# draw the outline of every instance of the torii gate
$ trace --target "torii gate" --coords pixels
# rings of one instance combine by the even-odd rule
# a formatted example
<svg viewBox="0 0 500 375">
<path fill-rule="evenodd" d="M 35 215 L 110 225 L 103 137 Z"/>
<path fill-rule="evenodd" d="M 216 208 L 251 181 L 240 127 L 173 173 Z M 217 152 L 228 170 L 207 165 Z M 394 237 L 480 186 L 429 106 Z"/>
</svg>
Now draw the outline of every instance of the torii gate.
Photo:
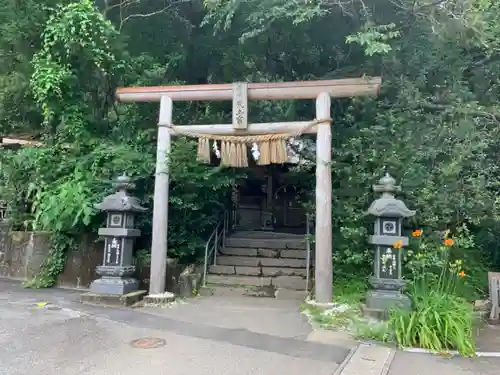
<svg viewBox="0 0 500 375">
<path fill-rule="evenodd" d="M 332 195 L 331 172 L 331 121 L 330 117 L 331 97 L 336 98 L 377 95 L 381 84 L 381 77 L 368 78 L 272 83 L 244 83 L 201 85 L 119 88 L 116 93 L 117 99 L 124 103 L 139 102 L 160 102 L 160 110 L 158 128 L 152 235 L 151 273 L 149 294 L 159 294 L 165 292 L 165 283 L 167 251 L 169 177 L 167 166 L 167 159 L 171 146 L 171 135 L 186 133 L 194 133 L 214 136 L 256 136 L 270 134 L 317 133 L 316 166 L 316 229 L 315 292 L 317 303 L 331 303 L 332 293 Z M 296 100 L 298 99 L 316 99 L 316 119 L 312 121 L 261 123 L 247 124 L 248 100 Z M 172 126 L 172 109 L 174 101 L 203 101 L 205 100 L 216 101 L 233 100 L 233 120 L 231 124 Z"/>
</svg>

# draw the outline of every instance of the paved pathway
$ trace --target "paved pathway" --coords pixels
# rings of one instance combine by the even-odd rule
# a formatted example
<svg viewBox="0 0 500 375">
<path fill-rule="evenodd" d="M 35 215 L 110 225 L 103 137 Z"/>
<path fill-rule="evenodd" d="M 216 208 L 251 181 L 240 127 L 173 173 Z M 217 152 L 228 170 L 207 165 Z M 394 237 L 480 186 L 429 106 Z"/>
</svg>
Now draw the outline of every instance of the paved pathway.
<svg viewBox="0 0 500 375">
<path fill-rule="evenodd" d="M 169 309 L 149 309 L 144 311 L 136 309 L 115 309 L 75 303 L 76 293 L 57 289 L 36 291 L 24 289 L 17 283 L 0 279 L 0 375 L 67 375 L 122 375 L 147 373 L 177 375 L 197 373 L 224 375 L 266 374 L 273 375 L 285 373 L 289 375 L 309 373 L 320 375 L 332 374 L 350 351 L 348 347 L 308 341 L 311 331 L 295 308 L 295 314 L 288 303 L 271 300 L 264 302 L 255 299 L 257 306 L 236 299 L 231 302 L 201 300 Z M 166 339 L 166 346 L 155 349 L 136 349 L 129 346 L 132 340 L 146 336 Z M 46 307 L 38 307 L 37 303 L 42 301 L 51 302 Z"/>
<path fill-rule="evenodd" d="M 397 352 L 378 346 L 366 347 L 362 345 L 354 352 L 355 343 L 337 334 L 320 331 L 312 331 L 302 315 L 298 314 L 298 303 L 268 299 L 242 298 L 211 298 L 194 299 L 170 308 L 116 309 L 75 303 L 79 293 L 57 289 L 35 291 L 22 288 L 18 283 L 0 279 L 0 375 L 129 375 L 146 374 L 191 375 L 195 373 L 222 375 L 268 374 L 363 375 L 496 375 L 500 373 L 500 358 L 446 359 L 429 355 Z M 166 346 L 154 349 L 137 349 L 131 347 L 130 342 L 141 337 L 156 337 L 166 340 Z M 37 302 L 50 302 L 46 307 L 38 307 Z"/>
<path fill-rule="evenodd" d="M 426 354 L 408 353 L 397 352 L 389 369 L 388 375 L 496 375 L 500 374 L 500 358 L 479 358 L 469 359 L 458 357 L 448 359 Z"/>
<path fill-rule="evenodd" d="M 245 329 L 253 332 L 288 338 L 306 339 L 312 330 L 305 316 L 299 313 L 300 304 L 298 301 L 278 300 L 267 298 L 243 297 L 221 297 L 213 296 L 204 298 L 188 299 L 183 303 L 175 304 L 171 307 L 162 309 L 145 307 L 140 311 L 179 321 L 191 323 L 201 323 L 216 327 L 230 329 Z"/>
</svg>

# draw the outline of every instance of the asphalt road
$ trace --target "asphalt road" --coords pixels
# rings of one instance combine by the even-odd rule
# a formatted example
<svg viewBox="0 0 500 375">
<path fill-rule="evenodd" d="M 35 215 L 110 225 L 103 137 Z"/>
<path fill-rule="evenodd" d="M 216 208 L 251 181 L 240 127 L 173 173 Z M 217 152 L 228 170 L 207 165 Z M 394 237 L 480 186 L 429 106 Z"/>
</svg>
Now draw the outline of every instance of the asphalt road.
<svg viewBox="0 0 500 375">
<path fill-rule="evenodd" d="M 270 374 L 285 374 L 290 375 L 312 373 L 319 375 L 332 374 L 350 351 L 346 347 L 307 341 L 307 329 L 292 319 L 292 315 L 280 322 L 280 317 L 290 313 L 271 306 L 254 309 L 250 319 L 248 309 L 229 308 L 214 314 L 216 307 L 205 302 L 202 309 L 196 304 L 181 307 L 190 313 L 164 315 L 159 311 L 144 312 L 138 309 L 117 309 L 84 305 L 76 302 L 78 294 L 57 289 L 37 291 L 23 289 L 18 283 L 0 279 L 0 375 L 7 375 L 117 375 L 158 374 L 179 375 L 196 373 L 220 375 Z M 165 345 L 151 349 L 134 348 L 131 343 L 134 339 L 152 337 L 164 340 Z M 264 333 L 266 329 L 259 329 L 259 320 L 264 325 L 276 327 L 285 324 L 290 325 L 270 334 Z M 225 324 L 210 324 L 216 318 Z M 41 302 L 49 302 L 46 306 L 37 305 Z"/>
</svg>

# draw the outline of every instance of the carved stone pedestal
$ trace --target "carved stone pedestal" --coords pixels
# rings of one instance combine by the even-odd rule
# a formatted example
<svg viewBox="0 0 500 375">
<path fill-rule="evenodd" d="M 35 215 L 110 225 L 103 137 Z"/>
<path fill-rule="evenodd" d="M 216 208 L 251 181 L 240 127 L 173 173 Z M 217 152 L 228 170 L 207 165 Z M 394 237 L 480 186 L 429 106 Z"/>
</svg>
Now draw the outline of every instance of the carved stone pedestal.
<svg viewBox="0 0 500 375">
<path fill-rule="evenodd" d="M 142 290 L 136 291 L 121 295 L 112 294 L 108 294 L 92 293 L 91 292 L 80 295 L 80 301 L 85 303 L 98 304 L 109 306 L 125 307 L 130 306 L 137 306 L 139 302 L 141 302 L 147 292 L 148 291 Z"/>
<path fill-rule="evenodd" d="M 389 311 L 396 308 L 406 310 L 411 308 L 411 301 L 408 296 L 397 291 L 378 291 L 374 290 L 367 293 L 366 300 L 366 304 L 370 309 L 381 310 L 385 310 Z"/>
<path fill-rule="evenodd" d="M 98 266 L 96 269 L 96 273 L 102 277 L 92 282 L 90 286 L 91 293 L 121 295 L 137 291 L 139 287 L 139 281 L 131 277 L 135 270 L 134 266 L 113 267 L 107 266 Z"/>
<path fill-rule="evenodd" d="M 375 289 L 367 292 L 366 297 L 366 304 L 362 306 L 364 314 L 378 319 L 384 320 L 388 318 L 391 311 L 395 309 L 406 310 L 411 310 L 411 301 L 409 297 L 401 292 L 405 286 L 404 280 L 398 279 L 383 279 L 371 278 L 370 282 Z"/>
</svg>

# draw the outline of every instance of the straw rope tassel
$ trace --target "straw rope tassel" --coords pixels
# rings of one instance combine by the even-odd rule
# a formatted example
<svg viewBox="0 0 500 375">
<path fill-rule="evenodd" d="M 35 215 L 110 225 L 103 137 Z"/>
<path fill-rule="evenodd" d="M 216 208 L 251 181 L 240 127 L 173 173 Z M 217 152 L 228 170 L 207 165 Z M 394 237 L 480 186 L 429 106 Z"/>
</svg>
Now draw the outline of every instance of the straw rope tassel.
<svg viewBox="0 0 500 375">
<path fill-rule="evenodd" d="M 258 144 L 260 154 L 259 158 L 257 162 L 258 165 L 268 165 L 271 163 L 270 160 L 270 143 L 267 139 L 267 141 L 263 141 Z"/>
<path fill-rule="evenodd" d="M 241 148 L 239 143 L 234 143 L 235 147 L 234 160 L 234 166 L 237 167 L 241 167 L 240 163 L 241 159 Z"/>
<path fill-rule="evenodd" d="M 228 166 L 236 167 L 237 166 L 236 149 L 236 144 L 233 142 L 228 142 Z"/>
<path fill-rule="evenodd" d="M 225 166 L 230 166 L 229 163 L 229 147 L 228 142 L 224 141 L 222 141 L 221 144 L 221 164 Z"/>
<path fill-rule="evenodd" d="M 247 143 L 240 143 L 239 146 L 239 161 L 240 167 L 248 167 Z"/>
<path fill-rule="evenodd" d="M 275 140 L 271 140 L 269 143 L 269 149 L 270 159 L 270 163 L 275 163 L 276 157 L 276 152 L 277 150 L 275 144 Z"/>
<path fill-rule="evenodd" d="M 270 142 L 270 162 L 274 164 L 281 164 L 286 163 L 287 159 L 286 145 L 286 141 L 281 139 L 275 139 Z"/>
<path fill-rule="evenodd" d="M 278 159 L 282 161 L 280 162 L 281 164 L 288 162 L 288 155 L 286 139 L 281 139 L 279 142 L 279 157 Z"/>
<path fill-rule="evenodd" d="M 196 159 L 198 162 L 202 162 L 202 157 L 203 139 L 199 138 L 201 139 L 198 139 L 197 155 Z"/>
<path fill-rule="evenodd" d="M 221 165 L 225 165 L 226 159 L 226 151 L 225 142 L 223 141 L 221 141 L 220 146 L 220 161 Z"/>
<path fill-rule="evenodd" d="M 210 141 L 208 138 L 204 138 L 203 153 L 204 160 L 205 160 L 207 164 L 210 164 L 211 160 L 211 154 Z"/>
<path fill-rule="evenodd" d="M 210 156 L 210 146 L 209 139 L 205 138 L 199 138 L 198 143 L 197 157 L 197 161 L 202 162 L 200 163 L 210 164 L 211 159 Z"/>
</svg>

